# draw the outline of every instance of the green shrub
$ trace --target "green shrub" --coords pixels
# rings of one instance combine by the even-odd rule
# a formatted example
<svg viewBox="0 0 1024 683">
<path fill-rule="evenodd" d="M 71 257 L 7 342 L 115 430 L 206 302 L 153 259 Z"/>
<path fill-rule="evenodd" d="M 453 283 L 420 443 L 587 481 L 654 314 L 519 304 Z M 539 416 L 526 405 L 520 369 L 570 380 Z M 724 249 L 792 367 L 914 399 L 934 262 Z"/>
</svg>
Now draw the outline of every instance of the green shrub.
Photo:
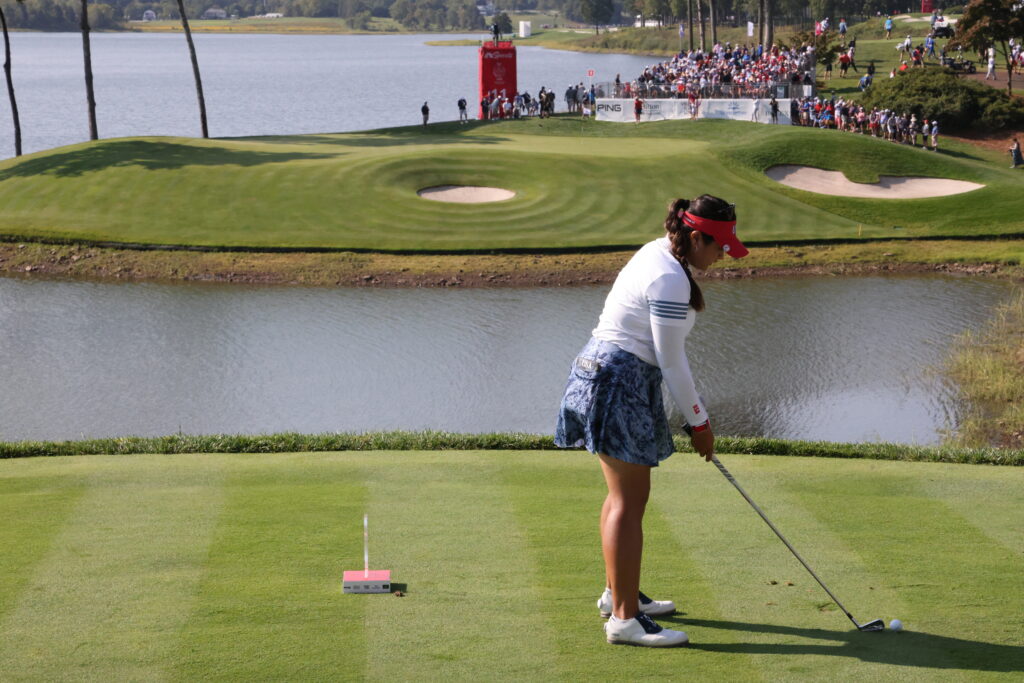
<svg viewBox="0 0 1024 683">
<path fill-rule="evenodd" d="M 971 128 L 990 130 L 1016 126 L 1024 122 L 1024 101 L 1011 98 L 1001 91 L 960 77 L 948 71 L 936 69 L 914 69 L 889 80 L 883 72 L 860 101 L 866 108 L 890 109 L 899 113 L 910 112 L 919 118 L 938 119 L 944 130 L 950 131 Z"/>
</svg>

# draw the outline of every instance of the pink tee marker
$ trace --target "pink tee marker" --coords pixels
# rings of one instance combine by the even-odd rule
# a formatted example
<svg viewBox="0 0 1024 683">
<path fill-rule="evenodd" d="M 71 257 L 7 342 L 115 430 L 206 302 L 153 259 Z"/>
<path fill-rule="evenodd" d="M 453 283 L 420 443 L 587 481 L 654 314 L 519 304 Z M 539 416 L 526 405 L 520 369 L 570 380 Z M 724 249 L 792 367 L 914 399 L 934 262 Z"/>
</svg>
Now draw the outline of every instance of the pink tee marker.
<svg viewBox="0 0 1024 683">
<path fill-rule="evenodd" d="M 343 593 L 389 593 L 391 588 L 391 570 L 370 570 L 368 559 L 368 515 L 364 515 L 364 567 L 363 571 L 355 570 L 348 570 L 343 572 Z"/>
</svg>

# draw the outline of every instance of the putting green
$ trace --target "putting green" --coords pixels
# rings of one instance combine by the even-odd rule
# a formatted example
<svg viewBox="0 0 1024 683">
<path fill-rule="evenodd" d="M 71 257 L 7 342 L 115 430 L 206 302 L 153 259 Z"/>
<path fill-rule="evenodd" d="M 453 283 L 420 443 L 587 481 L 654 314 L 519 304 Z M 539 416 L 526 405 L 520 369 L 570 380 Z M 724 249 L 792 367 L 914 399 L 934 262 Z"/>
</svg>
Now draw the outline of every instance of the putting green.
<svg viewBox="0 0 1024 683">
<path fill-rule="evenodd" d="M 714 467 L 691 455 L 677 454 L 654 472 L 654 490 L 646 524 L 645 591 L 677 600 L 681 610 L 661 623 L 690 632 L 691 648 L 661 652 L 605 645 L 594 603 L 603 581 L 595 522 L 604 486 L 593 458 L 576 452 L 445 451 L 258 455 L 88 456 L 0 461 L 0 574 L 0 659 L 10 680 L 121 679 L 632 680 L 639 678 L 761 680 L 1017 680 L 1024 657 L 1024 469 L 1001 467 L 755 456 L 721 456 L 727 466 L 859 620 L 902 618 L 906 632 L 858 633 Z M 362 513 L 369 512 L 372 567 L 390 569 L 407 597 L 342 595 L 341 573 L 362 566 Z"/>
<path fill-rule="evenodd" d="M 965 154 L 936 154 L 854 135 L 729 121 L 665 122 L 637 126 L 558 118 L 465 126 L 453 124 L 348 134 L 214 140 L 151 138 L 109 140 L 66 147 L 0 163 L 0 234 L 9 238 L 95 240 L 107 242 L 267 248 L 405 250 L 563 249 L 638 245 L 657 234 L 668 199 L 708 192 L 736 201 L 744 238 L 754 244 L 784 241 L 971 234 L 998 235 L 1024 232 L 1024 200 L 1018 174 Z M 897 201 L 831 197 L 791 189 L 765 178 L 763 170 L 783 163 L 843 171 L 852 181 L 873 182 L 881 175 L 943 177 L 975 182 L 986 186 L 965 196 Z M 471 205 L 435 202 L 417 196 L 419 190 L 444 184 L 501 187 L 517 193 L 508 201 Z"/>
</svg>

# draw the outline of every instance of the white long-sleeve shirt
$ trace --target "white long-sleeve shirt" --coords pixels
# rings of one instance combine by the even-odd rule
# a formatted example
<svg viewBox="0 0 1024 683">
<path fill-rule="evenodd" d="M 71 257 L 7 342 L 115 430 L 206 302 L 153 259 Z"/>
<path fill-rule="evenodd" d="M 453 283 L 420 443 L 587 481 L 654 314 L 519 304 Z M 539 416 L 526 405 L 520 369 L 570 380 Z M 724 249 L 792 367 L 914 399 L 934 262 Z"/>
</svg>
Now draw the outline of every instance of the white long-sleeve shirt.
<svg viewBox="0 0 1024 683">
<path fill-rule="evenodd" d="M 669 239 L 665 237 L 648 243 L 637 252 L 620 272 L 607 298 L 597 326 L 592 333 L 595 338 L 612 343 L 648 363 L 659 367 L 672 397 L 690 425 L 698 426 L 709 418 L 696 389 L 685 351 L 685 341 L 695 321 L 696 312 L 689 308 L 690 283 L 681 265 L 672 254 Z"/>
</svg>

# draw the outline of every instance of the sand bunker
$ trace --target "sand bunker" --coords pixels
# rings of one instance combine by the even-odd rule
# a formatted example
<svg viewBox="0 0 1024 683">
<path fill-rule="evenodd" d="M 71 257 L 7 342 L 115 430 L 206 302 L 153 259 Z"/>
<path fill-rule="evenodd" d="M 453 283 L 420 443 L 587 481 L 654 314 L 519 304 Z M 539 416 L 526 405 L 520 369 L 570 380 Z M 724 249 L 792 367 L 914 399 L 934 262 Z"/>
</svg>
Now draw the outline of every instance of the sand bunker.
<svg viewBox="0 0 1024 683">
<path fill-rule="evenodd" d="M 811 192 L 839 196 L 874 198 L 904 199 L 937 197 L 963 193 L 984 187 L 980 184 L 964 181 L 940 178 L 881 176 L 878 183 L 872 184 L 856 183 L 848 180 L 842 172 L 828 171 L 810 167 L 794 165 L 779 165 L 768 169 L 765 174 L 773 180 L 794 188 Z"/>
<path fill-rule="evenodd" d="M 502 201 L 513 198 L 516 193 L 505 189 L 489 187 L 444 185 L 425 188 L 416 192 L 420 197 L 436 201 L 459 203 L 482 203 Z"/>
</svg>

